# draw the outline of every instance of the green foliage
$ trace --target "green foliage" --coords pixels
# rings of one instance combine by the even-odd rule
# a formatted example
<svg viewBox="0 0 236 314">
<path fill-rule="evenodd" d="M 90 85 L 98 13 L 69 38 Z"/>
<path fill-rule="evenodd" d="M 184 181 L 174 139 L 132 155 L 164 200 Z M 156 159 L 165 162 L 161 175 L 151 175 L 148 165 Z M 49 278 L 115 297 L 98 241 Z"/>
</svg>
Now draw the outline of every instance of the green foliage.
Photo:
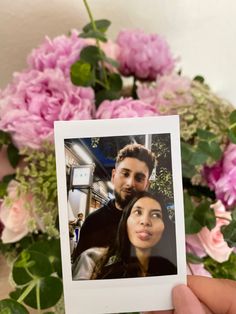
<svg viewBox="0 0 236 314">
<path fill-rule="evenodd" d="M 11 174 L 13 175 L 8 175 L 3 177 L 1 182 L 0 183 L 0 198 L 3 198 L 7 193 L 7 188 L 10 181 L 15 178 L 15 174 Z"/>
<path fill-rule="evenodd" d="M 11 299 L 3 299 L 5 300 L 0 300 L 0 314 L 29 314 L 28 310 L 22 305 L 16 301 Z"/>
<path fill-rule="evenodd" d="M 72 83 L 75 85 L 80 86 L 89 86 L 93 80 L 93 74 L 91 66 L 89 63 L 82 61 L 84 60 L 79 60 L 71 66 L 71 72 L 70 74 Z"/>
<path fill-rule="evenodd" d="M 229 279 L 236 280 L 236 254 L 232 252 L 229 258 L 226 262 L 220 263 L 219 263 L 208 256 L 204 259 L 204 266 L 207 271 L 209 271 L 214 278 L 224 278 Z"/>
<path fill-rule="evenodd" d="M 232 219 L 228 225 L 224 225 L 221 227 L 221 231 L 224 237 L 224 239 L 227 243 L 229 247 L 236 247 L 236 209 L 235 209 L 232 214 Z"/>
<path fill-rule="evenodd" d="M 106 19 L 102 19 L 100 20 L 96 20 L 95 19 L 94 24 L 91 22 L 87 24 L 83 27 L 83 32 L 86 33 L 90 32 L 90 31 L 94 30 L 94 26 L 95 28 L 95 29 L 102 33 L 105 33 L 111 24 L 112 23 L 108 20 Z"/>
<path fill-rule="evenodd" d="M 26 249 L 22 251 L 13 264 L 13 272 L 12 270 L 13 279 L 16 285 L 16 290 L 10 295 L 13 300 L 11 300 L 13 305 L 17 304 L 16 301 L 20 303 L 25 302 L 23 303 L 33 308 L 44 309 L 54 306 L 59 300 L 62 294 L 61 263 L 60 248 L 59 239 L 45 239 L 35 242 Z M 18 313 L 29 313 L 23 311 Z M 21 309 L 24 308 L 21 304 Z"/>
<path fill-rule="evenodd" d="M 235 144 L 236 144 L 236 110 L 234 110 L 231 114 L 229 118 L 230 124 L 229 128 L 228 129 L 228 135 L 230 140 Z"/>
<path fill-rule="evenodd" d="M 205 226 L 210 230 L 215 227 L 216 221 L 215 215 L 213 211 L 209 208 L 211 203 L 207 200 L 203 198 L 198 205 L 197 205 L 193 203 L 190 195 L 186 192 L 184 194 L 184 200 L 185 222 L 185 228 L 186 234 L 191 234 L 198 233 L 201 229 L 201 228 Z"/>
<path fill-rule="evenodd" d="M 187 262 L 193 264 L 198 264 L 203 263 L 203 258 L 198 257 L 198 256 L 191 253 L 186 253 Z"/>
</svg>

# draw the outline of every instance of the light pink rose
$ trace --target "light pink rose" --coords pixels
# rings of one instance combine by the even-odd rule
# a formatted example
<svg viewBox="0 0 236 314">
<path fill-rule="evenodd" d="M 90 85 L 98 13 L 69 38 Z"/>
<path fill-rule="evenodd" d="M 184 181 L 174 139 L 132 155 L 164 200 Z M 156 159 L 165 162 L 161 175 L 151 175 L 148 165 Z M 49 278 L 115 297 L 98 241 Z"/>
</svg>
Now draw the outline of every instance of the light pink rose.
<svg viewBox="0 0 236 314">
<path fill-rule="evenodd" d="M 35 70 L 15 74 L 14 81 L 3 92 L 0 101 L 0 129 L 10 133 L 15 144 L 19 149 L 26 146 L 35 149 L 39 149 L 44 141 L 48 141 L 53 142 L 54 121 L 61 120 L 77 120 L 92 119 L 95 110 L 94 99 L 94 91 L 89 87 L 77 87 L 72 84 L 70 80 L 65 78 L 64 75 L 60 69 L 46 69 L 42 72 Z"/>
<path fill-rule="evenodd" d="M 111 101 L 107 100 L 103 101 L 99 107 L 96 114 L 96 118 L 99 119 L 124 118 L 135 117 L 152 116 L 157 115 L 157 114 L 154 107 L 139 100 L 135 100 L 131 98 L 122 98 L 120 99 Z"/>
<path fill-rule="evenodd" d="M 221 227 L 224 225 L 228 225 L 230 220 L 231 220 L 231 216 L 230 212 L 226 212 L 224 206 L 221 201 L 217 201 L 215 204 L 211 205 L 215 213 L 216 219 L 216 226 L 211 230 L 204 226 L 198 234 L 198 237 L 207 254 L 215 260 L 221 263 L 228 260 L 229 257 L 233 250 L 233 248 L 230 248 L 225 241 L 221 232 Z"/>
<path fill-rule="evenodd" d="M 1 237 L 2 243 L 13 243 L 18 241 L 28 234 L 28 220 L 32 217 L 30 211 L 26 207 L 26 203 L 29 203 L 31 200 L 31 195 L 17 196 L 17 187 L 18 183 L 12 180 L 8 187 L 8 196 L 12 199 L 12 203 L 9 207 L 4 200 L 0 209 L 0 219 L 4 226 Z"/>
</svg>

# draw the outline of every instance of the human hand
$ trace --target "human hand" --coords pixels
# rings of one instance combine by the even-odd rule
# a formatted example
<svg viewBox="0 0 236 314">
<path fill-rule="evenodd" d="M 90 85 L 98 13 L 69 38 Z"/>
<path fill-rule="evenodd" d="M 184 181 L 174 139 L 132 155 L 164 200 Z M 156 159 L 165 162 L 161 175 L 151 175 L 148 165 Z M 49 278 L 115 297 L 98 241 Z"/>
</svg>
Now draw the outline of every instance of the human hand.
<svg viewBox="0 0 236 314">
<path fill-rule="evenodd" d="M 145 314 L 236 314 L 236 281 L 224 279 L 215 279 L 206 277 L 196 276 L 188 276 L 188 286 L 182 285 L 177 286 L 172 290 L 172 295 L 174 310 L 167 311 L 163 311 L 145 312 Z"/>
</svg>

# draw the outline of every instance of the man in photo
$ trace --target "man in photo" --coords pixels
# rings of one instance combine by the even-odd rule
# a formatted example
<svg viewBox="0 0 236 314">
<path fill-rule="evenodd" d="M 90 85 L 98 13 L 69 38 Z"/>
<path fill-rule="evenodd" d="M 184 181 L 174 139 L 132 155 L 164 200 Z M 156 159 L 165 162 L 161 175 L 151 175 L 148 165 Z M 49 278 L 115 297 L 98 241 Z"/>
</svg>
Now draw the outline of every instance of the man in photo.
<svg viewBox="0 0 236 314">
<path fill-rule="evenodd" d="M 102 207 L 89 215 L 85 220 L 80 231 L 80 238 L 73 255 L 73 261 L 75 261 L 82 252 L 93 247 L 108 247 L 113 243 L 116 235 L 119 222 L 122 215 L 122 210 L 134 196 L 136 192 L 147 190 L 150 182 L 149 180 L 156 162 L 155 155 L 149 150 L 141 144 L 128 144 L 118 152 L 116 159 L 115 167 L 112 171 L 112 175 L 111 180 L 114 186 L 114 199 L 110 200 Z"/>
</svg>

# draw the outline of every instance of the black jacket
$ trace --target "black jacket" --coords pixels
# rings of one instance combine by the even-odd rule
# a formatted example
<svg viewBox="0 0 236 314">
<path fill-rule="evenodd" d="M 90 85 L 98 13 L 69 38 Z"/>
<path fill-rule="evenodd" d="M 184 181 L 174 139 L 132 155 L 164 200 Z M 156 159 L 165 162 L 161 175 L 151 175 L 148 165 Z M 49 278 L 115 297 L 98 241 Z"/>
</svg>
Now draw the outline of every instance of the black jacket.
<svg viewBox="0 0 236 314">
<path fill-rule="evenodd" d="M 81 228 L 80 233 L 79 241 L 75 250 L 73 254 L 73 261 L 84 251 L 92 247 L 106 247 L 111 245 L 115 239 L 118 226 L 122 213 L 122 211 L 116 208 L 114 200 L 110 200 L 109 202 L 99 209 L 89 215 L 85 220 Z"/>
</svg>

